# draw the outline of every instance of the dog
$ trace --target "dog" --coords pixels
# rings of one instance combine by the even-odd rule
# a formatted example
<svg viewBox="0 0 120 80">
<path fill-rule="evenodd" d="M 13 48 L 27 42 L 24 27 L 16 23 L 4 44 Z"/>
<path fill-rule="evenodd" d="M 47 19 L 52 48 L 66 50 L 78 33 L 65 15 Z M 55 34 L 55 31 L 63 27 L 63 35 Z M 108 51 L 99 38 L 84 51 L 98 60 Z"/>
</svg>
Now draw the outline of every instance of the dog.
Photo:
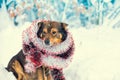
<svg viewBox="0 0 120 80">
<path fill-rule="evenodd" d="M 26 58 L 25 60 L 26 55 L 24 55 L 24 50 L 22 49 L 21 48 L 20 52 L 19 52 L 14 56 L 12 58 L 9 62 L 7 68 L 6 68 L 9 72 L 13 72 L 14 76 L 18 79 L 16 80 L 52 80 L 53 78 L 53 73 L 51 73 L 51 69 L 47 66 L 43 64 L 42 66 L 37 67 L 35 72 L 28 73 L 25 71 L 25 67 L 24 67 L 26 63 Z M 44 45 L 48 46 L 49 47 L 55 46 L 60 44 L 65 41 L 68 35 L 67 32 L 67 28 L 66 28 L 68 24 L 59 22 L 51 21 L 41 21 L 43 22 L 38 22 L 37 25 L 38 28 L 37 33 L 35 33 L 39 39 L 43 41 Z M 33 47 L 35 47 L 34 43 L 31 42 L 30 45 Z M 62 56 L 60 55 L 59 55 L 60 57 Z"/>
</svg>

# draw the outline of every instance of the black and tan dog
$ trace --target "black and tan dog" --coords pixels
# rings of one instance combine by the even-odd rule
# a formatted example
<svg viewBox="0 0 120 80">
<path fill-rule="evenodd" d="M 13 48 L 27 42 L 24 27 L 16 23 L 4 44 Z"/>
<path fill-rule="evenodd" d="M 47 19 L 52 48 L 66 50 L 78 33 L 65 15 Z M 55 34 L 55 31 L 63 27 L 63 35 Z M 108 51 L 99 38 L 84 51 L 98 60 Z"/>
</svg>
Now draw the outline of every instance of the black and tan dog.
<svg viewBox="0 0 120 80">
<path fill-rule="evenodd" d="M 6 69 L 9 71 L 13 72 L 13 73 L 17 79 L 18 80 L 52 80 L 52 76 L 50 72 L 50 69 L 48 67 L 44 66 L 44 65 L 38 68 L 37 69 L 35 73 L 26 73 L 24 67 L 25 63 L 26 65 L 25 59 L 25 55 L 23 54 L 23 50 L 20 51 L 20 52 L 11 59 Z M 38 38 L 42 39 L 46 45 L 51 46 L 53 46 L 59 44 L 66 39 L 67 35 L 66 28 L 67 24 L 63 23 L 47 21 L 48 22 L 42 22 L 38 23 L 38 26 L 39 28 L 36 35 L 38 36 Z"/>
</svg>

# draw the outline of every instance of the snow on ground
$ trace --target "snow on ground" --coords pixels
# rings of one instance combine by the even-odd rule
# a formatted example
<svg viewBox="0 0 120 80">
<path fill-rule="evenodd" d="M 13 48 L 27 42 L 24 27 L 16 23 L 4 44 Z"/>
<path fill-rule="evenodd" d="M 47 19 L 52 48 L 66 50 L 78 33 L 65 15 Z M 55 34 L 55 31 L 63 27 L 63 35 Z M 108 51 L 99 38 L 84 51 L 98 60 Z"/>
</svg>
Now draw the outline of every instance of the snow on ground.
<svg viewBox="0 0 120 80">
<path fill-rule="evenodd" d="M 76 48 L 75 53 L 72 64 L 70 66 L 67 70 L 66 68 L 65 74 L 67 75 L 67 80 L 120 80 L 120 61 L 120 37 L 118 37 L 120 34 L 120 29 L 115 29 L 107 28 L 102 26 L 97 28 L 86 30 L 87 29 L 79 28 L 78 30 L 74 29 L 74 31 L 72 28 L 72 32 L 75 40 Z"/>
<path fill-rule="evenodd" d="M 105 26 L 102 26 L 91 29 L 80 28 L 74 29 L 76 28 L 70 29 L 70 30 L 73 35 L 75 42 L 75 52 L 73 60 L 69 67 L 64 70 L 65 75 L 67 79 L 65 80 L 120 80 L 120 36 L 119 38 L 120 33 L 120 29 L 113 29 Z M 12 74 L 7 72 L 4 68 L 5 67 L 6 67 L 11 57 L 15 55 L 21 48 L 21 33 L 25 27 L 26 28 L 29 24 L 30 23 L 26 23 L 26 24 L 20 27 L 15 27 L 11 26 L 2 30 L 0 33 L 0 45 L 1 43 L 0 50 L 0 78 L 2 78 L 2 80 L 14 80 L 14 78 Z M 76 26 L 78 26 L 77 24 Z"/>
<path fill-rule="evenodd" d="M 25 27 L 26 28 L 27 27 L 29 23 L 27 23 L 22 27 L 17 28 L 17 27 L 14 26 L 9 23 L 11 25 L 9 27 L 5 28 L 4 27 L 5 26 L 0 26 L 3 27 L 1 31 L 0 34 L 0 80 L 16 80 L 16 79 L 11 72 L 7 72 L 5 68 L 12 57 L 18 53 L 21 48 L 22 44 L 21 43 L 22 39 L 21 41 L 21 34 Z M 3 23 L 5 24 L 3 25 L 9 25 L 7 24 Z"/>
<path fill-rule="evenodd" d="M 10 24 L 10 27 L 4 29 L 0 32 L 0 36 L 1 40 L 0 38 L 0 44 L 3 46 L 0 46 L 0 54 L 2 54 L 0 57 L 0 63 L 1 63 L 5 66 L 6 66 L 10 58 L 18 52 L 19 52 L 20 48 L 21 50 L 22 45 L 21 41 L 22 43 L 22 31 L 27 27 L 30 27 L 28 26 L 29 24 L 30 23 L 26 23 L 24 26 L 17 28 L 19 27 L 11 26 Z M 3 61 L 8 61 L 6 63 Z"/>
<path fill-rule="evenodd" d="M 13 72 L 10 72 L 8 73 L 2 64 L 1 66 L 0 64 L 0 80 L 16 80 L 12 73 Z"/>
</svg>

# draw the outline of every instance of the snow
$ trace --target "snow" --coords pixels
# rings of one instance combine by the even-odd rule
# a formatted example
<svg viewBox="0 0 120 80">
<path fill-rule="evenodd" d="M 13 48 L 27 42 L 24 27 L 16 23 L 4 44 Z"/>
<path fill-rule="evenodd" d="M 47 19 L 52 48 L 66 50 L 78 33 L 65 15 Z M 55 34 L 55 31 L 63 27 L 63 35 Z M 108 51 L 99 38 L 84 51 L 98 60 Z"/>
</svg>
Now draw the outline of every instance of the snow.
<svg viewBox="0 0 120 80">
<path fill-rule="evenodd" d="M 1 64 L 0 67 L 0 79 L 3 80 L 16 80 L 12 73 L 13 72 L 9 72 L 9 74 Z"/>
<path fill-rule="evenodd" d="M 80 26 L 77 22 L 79 20 L 71 20 L 65 22 L 67 22 L 73 26 L 75 26 L 75 28 L 69 28 L 69 29 L 73 36 L 75 43 L 75 50 L 73 60 L 69 66 L 68 68 L 64 69 L 64 73 L 66 78 L 66 80 L 120 80 L 120 36 L 119 38 L 120 32 L 120 28 L 112 28 L 119 20 L 120 22 L 119 16 L 120 18 L 119 14 L 115 19 L 104 18 L 104 24 L 99 26 L 95 26 L 95 28 L 88 27 L 90 28 L 88 29 L 81 27 Z M 0 45 L 0 79 L 5 80 L 16 80 L 12 73 L 5 70 L 5 68 L 7 65 L 9 61 L 14 55 L 18 53 L 21 48 L 22 44 L 21 43 L 21 34 L 23 30 L 27 27 L 29 27 L 30 23 L 29 22 L 25 22 L 25 24 L 17 26 L 17 27 L 13 25 L 13 24 L 9 18 L 7 16 L 5 9 L 1 10 L 0 8 Z M 118 27 L 120 27 L 119 24 Z M 109 0 L 105 0 L 107 1 Z"/>
<path fill-rule="evenodd" d="M 120 78 L 118 78 L 120 75 L 120 68 L 119 70 L 120 64 L 120 48 L 119 50 L 120 46 L 120 38 L 118 37 L 120 33 L 120 29 L 117 29 L 115 30 L 103 27 L 101 27 L 97 28 L 88 30 L 81 28 L 78 30 L 75 29 L 74 31 L 72 28 L 73 35 L 75 40 L 76 46 L 75 54 L 73 60 L 72 64 L 70 64 L 70 67 L 65 71 L 65 75 L 66 73 L 68 79 L 67 80 L 101 80 L 116 80 L 120 79 Z M 78 35 L 79 33 L 79 37 Z"/>
<path fill-rule="evenodd" d="M 67 79 L 66 80 L 102 80 L 119 80 L 120 78 L 120 53 L 120 36 L 119 38 L 120 33 L 120 29 L 114 29 L 107 27 L 102 26 L 100 27 L 99 27 L 91 29 L 80 28 L 74 29 L 76 28 L 70 29 L 70 30 L 73 35 L 75 42 L 75 44 L 76 46 L 73 60 L 69 67 L 64 70 L 64 72 L 66 76 Z M 3 73 L 7 75 L 7 78 L 12 77 L 13 77 L 11 73 L 6 72 L 3 67 L 7 66 L 8 63 L 11 57 L 15 55 L 21 48 L 21 34 L 22 30 L 26 28 L 27 25 L 28 27 L 30 23 L 26 23 L 24 26 L 18 27 L 13 27 L 13 26 L 6 28 L 0 32 L 0 39 L 1 37 L 0 44 L 3 46 L 0 46 L 0 52 L 1 54 L 0 59 L 0 63 L 2 66 L 2 67 L 0 66 L 0 75 L 1 79 L 3 76 L 3 80 L 5 80 L 4 77 Z M 10 79 L 8 80 L 14 80 L 12 79 L 14 78 Z M 6 76 L 5 77 L 6 79 Z"/>
</svg>

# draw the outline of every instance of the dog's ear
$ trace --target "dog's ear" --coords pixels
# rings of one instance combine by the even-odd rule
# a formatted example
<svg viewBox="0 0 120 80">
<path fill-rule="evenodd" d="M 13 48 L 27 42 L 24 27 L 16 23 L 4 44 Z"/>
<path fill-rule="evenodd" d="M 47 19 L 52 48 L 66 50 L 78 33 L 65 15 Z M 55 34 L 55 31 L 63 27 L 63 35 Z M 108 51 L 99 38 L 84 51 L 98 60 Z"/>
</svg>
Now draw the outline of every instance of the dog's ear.
<svg viewBox="0 0 120 80">
<path fill-rule="evenodd" d="M 43 22 L 38 22 L 37 25 L 39 29 L 43 24 Z"/>
<path fill-rule="evenodd" d="M 64 41 L 67 37 L 67 28 L 68 24 L 64 23 L 61 23 L 61 27 L 62 27 L 61 31 L 62 37 L 62 41 Z"/>
<path fill-rule="evenodd" d="M 40 37 L 40 33 L 41 33 L 44 25 L 43 22 L 38 22 L 37 27 L 38 25 L 37 37 Z"/>
<path fill-rule="evenodd" d="M 67 29 L 68 24 L 64 23 L 61 23 L 61 25 L 66 31 Z"/>
</svg>

